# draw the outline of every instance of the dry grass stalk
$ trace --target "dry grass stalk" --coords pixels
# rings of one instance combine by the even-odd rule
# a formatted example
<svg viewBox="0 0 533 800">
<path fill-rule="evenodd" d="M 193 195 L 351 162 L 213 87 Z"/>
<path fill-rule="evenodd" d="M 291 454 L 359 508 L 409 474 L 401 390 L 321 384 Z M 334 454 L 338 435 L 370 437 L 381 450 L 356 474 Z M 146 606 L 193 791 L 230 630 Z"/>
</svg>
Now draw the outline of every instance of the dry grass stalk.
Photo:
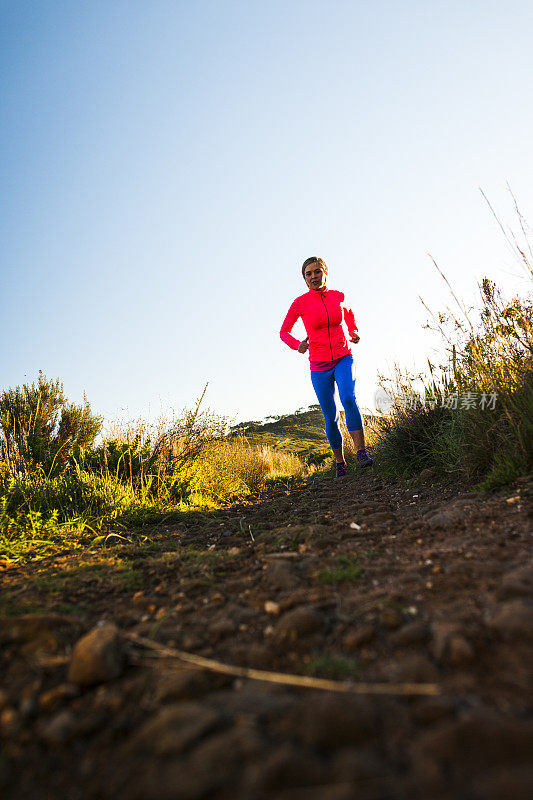
<svg viewBox="0 0 533 800">
<path fill-rule="evenodd" d="M 406 696 L 424 695 L 434 696 L 440 694 L 440 689 L 437 684 L 423 683 L 355 683 L 316 678 L 228 665 L 218 661 L 172 648 L 165 647 L 152 640 L 132 634 L 123 634 L 124 638 L 158 653 L 160 657 L 167 657 L 176 658 L 197 667 L 228 675 L 279 684 L 286 685 L 332 691 L 361 694 L 397 695 Z"/>
</svg>

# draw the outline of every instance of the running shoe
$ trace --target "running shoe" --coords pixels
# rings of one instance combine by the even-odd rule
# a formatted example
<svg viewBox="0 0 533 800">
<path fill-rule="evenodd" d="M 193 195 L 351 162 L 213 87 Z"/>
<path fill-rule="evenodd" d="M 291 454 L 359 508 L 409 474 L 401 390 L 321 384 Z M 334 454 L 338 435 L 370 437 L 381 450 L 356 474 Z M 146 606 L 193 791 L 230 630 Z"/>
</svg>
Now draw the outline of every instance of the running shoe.
<svg viewBox="0 0 533 800">
<path fill-rule="evenodd" d="M 362 468 L 370 467 L 373 463 L 373 459 L 367 455 L 365 448 L 357 451 L 356 456 L 358 464 Z"/>
<path fill-rule="evenodd" d="M 337 462 L 336 465 L 336 476 L 337 478 L 346 476 L 347 474 L 347 464 L 344 462 Z"/>
</svg>

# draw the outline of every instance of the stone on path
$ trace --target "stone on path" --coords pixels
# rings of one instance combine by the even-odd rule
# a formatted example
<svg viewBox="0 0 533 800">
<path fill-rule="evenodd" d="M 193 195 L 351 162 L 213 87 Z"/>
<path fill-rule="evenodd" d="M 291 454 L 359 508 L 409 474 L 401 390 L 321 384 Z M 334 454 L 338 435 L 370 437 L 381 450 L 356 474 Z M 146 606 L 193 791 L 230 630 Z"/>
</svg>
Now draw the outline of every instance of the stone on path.
<svg viewBox="0 0 533 800">
<path fill-rule="evenodd" d="M 186 701 L 178 704 L 173 704 L 162 709 L 144 723 L 129 742 L 128 749 L 160 755 L 176 755 L 184 751 L 195 742 L 217 727 L 221 721 L 221 717 L 217 712 L 191 701 Z"/>
<path fill-rule="evenodd" d="M 500 588 L 497 596 L 501 599 L 506 599 L 518 597 L 533 597 L 533 563 L 530 563 L 508 573 L 503 577 Z"/>
<path fill-rule="evenodd" d="M 81 638 L 76 644 L 73 651 L 68 676 L 68 681 L 79 686 L 87 686 L 112 680 L 120 676 L 122 672 L 124 663 L 124 652 L 118 628 L 112 623 L 104 623 L 98 625 Z"/>
<path fill-rule="evenodd" d="M 523 600 L 518 599 L 506 602 L 498 609 L 490 621 L 490 627 L 504 639 L 511 639 L 533 641 L 533 603 L 528 603 Z"/>
<path fill-rule="evenodd" d="M 276 624 L 273 633 L 273 638 L 276 644 L 290 643 L 294 643 L 298 640 L 308 637 L 322 630 L 324 626 L 323 616 L 312 607 L 308 606 L 300 606 L 285 613 Z"/>
</svg>

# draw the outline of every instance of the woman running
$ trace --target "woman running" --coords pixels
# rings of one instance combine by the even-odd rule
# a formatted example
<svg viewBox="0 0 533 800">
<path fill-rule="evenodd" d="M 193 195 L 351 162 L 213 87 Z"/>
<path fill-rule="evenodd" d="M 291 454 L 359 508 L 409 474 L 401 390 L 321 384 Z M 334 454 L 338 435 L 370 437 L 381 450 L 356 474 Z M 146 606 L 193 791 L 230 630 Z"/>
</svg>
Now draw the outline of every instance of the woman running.
<svg viewBox="0 0 533 800">
<path fill-rule="evenodd" d="M 301 353 L 309 352 L 311 380 L 325 420 L 326 434 L 336 460 L 336 477 L 343 477 L 348 473 L 343 453 L 343 441 L 339 425 L 339 415 L 334 399 L 335 381 L 338 387 L 340 398 L 345 411 L 347 429 L 355 445 L 357 461 L 360 467 L 369 467 L 374 461 L 366 454 L 362 420 L 355 397 L 355 382 L 353 357 L 342 326 L 343 318 L 351 340 L 356 345 L 360 339 L 352 310 L 344 303 L 344 294 L 339 291 L 328 289 L 326 285 L 328 270 L 326 263 L 320 258 L 312 257 L 305 260 L 302 267 L 302 274 L 310 291 L 294 299 L 280 330 L 280 337 L 288 346 Z M 307 334 L 306 339 L 300 342 L 289 333 L 299 317 L 301 317 Z"/>
</svg>

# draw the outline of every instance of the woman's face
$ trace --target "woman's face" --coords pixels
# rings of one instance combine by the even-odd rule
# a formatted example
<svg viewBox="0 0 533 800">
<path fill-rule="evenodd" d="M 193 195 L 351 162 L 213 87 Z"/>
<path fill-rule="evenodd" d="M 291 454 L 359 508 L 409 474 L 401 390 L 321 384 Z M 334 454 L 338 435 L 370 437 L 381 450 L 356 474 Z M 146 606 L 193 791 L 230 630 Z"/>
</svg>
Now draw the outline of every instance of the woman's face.
<svg viewBox="0 0 533 800">
<path fill-rule="evenodd" d="M 319 290 L 326 285 L 327 275 L 322 266 L 315 261 L 306 267 L 304 274 L 304 278 L 309 288 L 315 290 Z"/>
</svg>

